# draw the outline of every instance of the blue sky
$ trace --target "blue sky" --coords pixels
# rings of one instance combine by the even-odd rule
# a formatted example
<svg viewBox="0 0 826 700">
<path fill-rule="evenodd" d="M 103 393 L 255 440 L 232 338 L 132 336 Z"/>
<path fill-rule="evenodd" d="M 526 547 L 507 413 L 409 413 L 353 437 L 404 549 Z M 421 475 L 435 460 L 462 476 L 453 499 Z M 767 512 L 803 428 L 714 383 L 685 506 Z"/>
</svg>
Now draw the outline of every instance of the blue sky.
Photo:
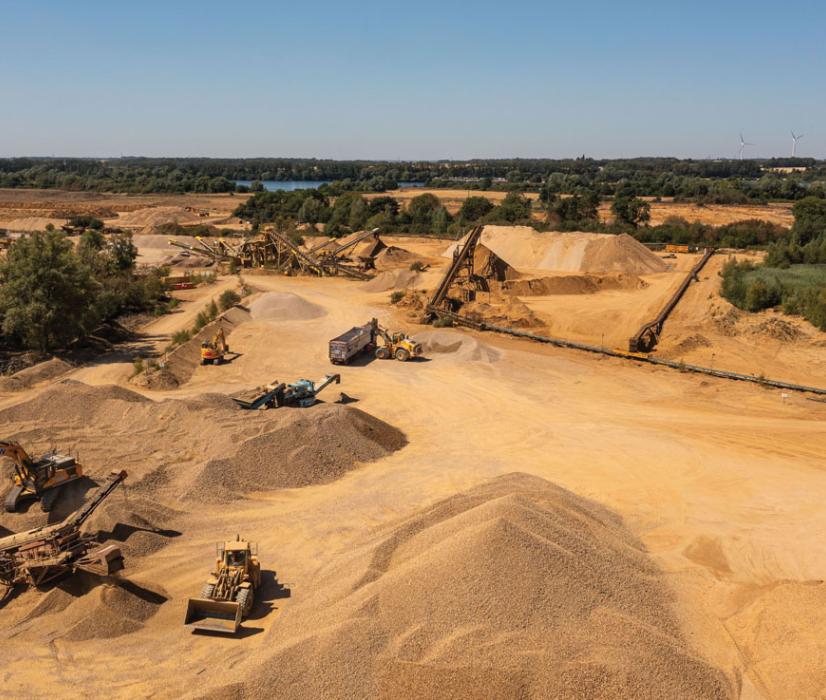
<svg viewBox="0 0 826 700">
<path fill-rule="evenodd" d="M 0 155 L 117 156 L 306 156 L 344 158 L 430 158 L 676 155 L 682 157 L 735 156 L 740 132 L 757 145 L 747 152 L 755 156 L 789 155 L 792 130 L 805 133 L 797 154 L 826 158 L 826 7 L 825 3 L 713 2 L 487 2 L 273 2 L 149 1 L 133 2 L 0 0 Z"/>
</svg>

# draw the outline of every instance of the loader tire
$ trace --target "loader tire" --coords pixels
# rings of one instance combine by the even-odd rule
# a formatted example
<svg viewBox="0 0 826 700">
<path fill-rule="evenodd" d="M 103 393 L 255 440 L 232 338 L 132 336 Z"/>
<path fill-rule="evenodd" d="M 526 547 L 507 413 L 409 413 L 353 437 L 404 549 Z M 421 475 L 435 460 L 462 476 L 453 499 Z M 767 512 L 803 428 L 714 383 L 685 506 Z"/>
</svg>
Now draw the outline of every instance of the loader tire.
<svg viewBox="0 0 826 700">
<path fill-rule="evenodd" d="M 375 358 L 382 360 L 390 359 L 390 352 L 388 348 L 383 346 L 376 349 L 375 354 Z"/>
<path fill-rule="evenodd" d="M 396 349 L 395 357 L 397 361 L 406 362 L 410 358 L 410 354 L 407 350 L 403 348 Z"/>
<path fill-rule="evenodd" d="M 244 617 L 248 616 L 252 609 L 254 600 L 254 591 L 250 588 L 242 588 L 239 592 L 236 598 L 236 601 L 242 611 L 242 616 Z"/>
<path fill-rule="evenodd" d="M 213 584 L 205 584 L 202 590 L 201 598 L 206 599 L 212 599 L 213 597 L 215 585 Z"/>
</svg>

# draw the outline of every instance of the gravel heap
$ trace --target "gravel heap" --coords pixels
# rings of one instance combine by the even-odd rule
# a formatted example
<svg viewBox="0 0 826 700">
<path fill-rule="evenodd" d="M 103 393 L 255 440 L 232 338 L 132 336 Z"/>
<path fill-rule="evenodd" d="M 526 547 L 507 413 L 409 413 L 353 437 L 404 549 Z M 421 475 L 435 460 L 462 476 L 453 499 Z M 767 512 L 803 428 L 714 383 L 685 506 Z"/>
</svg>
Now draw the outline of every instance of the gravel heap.
<svg viewBox="0 0 826 700">
<path fill-rule="evenodd" d="M 283 408 L 276 410 L 279 419 L 271 430 L 243 442 L 234 456 L 208 461 L 187 496 L 193 500 L 222 499 L 228 493 L 240 493 L 285 488 L 296 488 L 335 481 L 360 463 L 374 461 L 403 447 L 407 440 L 402 432 L 378 419 L 353 407 L 331 404 L 318 404 L 308 409 Z"/>
<path fill-rule="evenodd" d="M 731 680 L 690 651 L 671 609 L 671 596 L 662 573 L 616 515 L 540 478 L 512 473 L 434 505 L 382 531 L 328 565 L 287 610 L 261 646 L 231 680 L 245 683 L 240 697 L 327 698 L 400 697 L 581 698 L 726 698 L 735 695 Z"/>
</svg>

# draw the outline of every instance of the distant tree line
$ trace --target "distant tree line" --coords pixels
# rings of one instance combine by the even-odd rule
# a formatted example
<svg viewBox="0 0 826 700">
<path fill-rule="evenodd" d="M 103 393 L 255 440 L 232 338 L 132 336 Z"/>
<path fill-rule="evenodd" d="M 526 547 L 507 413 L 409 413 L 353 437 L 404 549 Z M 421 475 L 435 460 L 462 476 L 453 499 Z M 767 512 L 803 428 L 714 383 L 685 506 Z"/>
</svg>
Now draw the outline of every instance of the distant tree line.
<svg viewBox="0 0 826 700">
<path fill-rule="evenodd" d="M 106 160 L 34 158 L 0 159 L 0 187 L 23 187 L 143 193 L 208 193 L 260 191 L 264 180 L 282 181 L 299 180 L 318 182 L 330 181 L 330 195 L 351 191 L 383 192 L 407 181 L 440 188 L 455 187 L 470 190 L 532 191 L 542 193 L 545 198 L 589 190 L 599 197 L 630 196 L 672 197 L 687 201 L 727 204 L 801 199 L 810 195 L 826 199 L 826 163 L 809 159 L 737 160 L 681 160 L 670 158 L 647 158 L 608 160 L 584 158 L 559 160 L 547 159 L 484 159 L 464 161 L 347 161 L 279 158 L 239 159 L 175 158 L 124 158 Z M 805 172 L 775 172 L 770 169 L 790 165 L 807 167 Z M 249 186 L 236 185 L 239 180 L 251 182 Z"/>
</svg>

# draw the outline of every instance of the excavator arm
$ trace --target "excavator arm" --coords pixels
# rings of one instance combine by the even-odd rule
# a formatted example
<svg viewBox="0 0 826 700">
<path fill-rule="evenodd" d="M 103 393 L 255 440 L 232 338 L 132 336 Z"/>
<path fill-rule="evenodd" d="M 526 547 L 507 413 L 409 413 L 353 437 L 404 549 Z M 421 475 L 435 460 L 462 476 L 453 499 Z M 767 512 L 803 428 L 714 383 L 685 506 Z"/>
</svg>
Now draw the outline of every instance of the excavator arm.
<svg viewBox="0 0 826 700">
<path fill-rule="evenodd" d="M 0 441 L 0 457 L 5 457 L 12 460 L 17 477 L 16 481 L 20 484 L 29 481 L 34 481 L 36 477 L 36 471 L 35 466 L 28 453 L 24 450 L 20 444 L 14 441 Z"/>
</svg>

